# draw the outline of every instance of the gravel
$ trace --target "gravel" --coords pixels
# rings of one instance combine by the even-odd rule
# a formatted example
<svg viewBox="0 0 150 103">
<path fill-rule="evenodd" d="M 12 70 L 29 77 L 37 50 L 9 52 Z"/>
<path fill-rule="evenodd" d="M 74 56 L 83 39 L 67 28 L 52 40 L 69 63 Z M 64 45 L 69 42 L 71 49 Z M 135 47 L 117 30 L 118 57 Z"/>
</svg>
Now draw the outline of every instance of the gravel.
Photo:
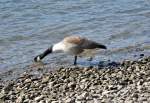
<svg viewBox="0 0 150 103">
<path fill-rule="evenodd" d="M 102 103 L 110 103 L 108 102 L 114 103 L 118 103 L 122 102 L 127 103 L 134 103 L 136 102 L 141 103 L 145 102 L 146 103 L 150 101 L 150 57 L 145 57 L 145 58 L 134 61 L 125 60 L 117 66 L 94 67 L 76 67 L 78 66 L 71 67 L 63 67 L 55 71 L 48 72 L 46 73 L 40 74 L 40 76 L 34 75 L 28 72 L 21 74 L 21 76 L 16 79 L 12 81 L 9 81 L 5 86 L 1 87 L 0 92 L 0 102 L 9 103 Z"/>
</svg>

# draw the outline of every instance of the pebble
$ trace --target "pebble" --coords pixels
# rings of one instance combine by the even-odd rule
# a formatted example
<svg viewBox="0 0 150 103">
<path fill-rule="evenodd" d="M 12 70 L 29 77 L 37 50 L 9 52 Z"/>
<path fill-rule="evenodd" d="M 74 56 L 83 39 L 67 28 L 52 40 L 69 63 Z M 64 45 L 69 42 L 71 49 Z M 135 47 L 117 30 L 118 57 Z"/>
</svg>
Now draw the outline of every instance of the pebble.
<svg viewBox="0 0 150 103">
<path fill-rule="evenodd" d="M 49 76 L 47 76 L 42 79 L 42 83 L 47 83 L 49 80 Z"/>
<path fill-rule="evenodd" d="M 30 103 L 31 101 L 28 99 L 26 99 L 22 102 L 26 103 Z"/>
<path fill-rule="evenodd" d="M 59 101 L 53 101 L 50 103 L 59 103 Z"/>
<path fill-rule="evenodd" d="M 82 103 L 82 101 L 75 101 L 75 103 Z"/>
<path fill-rule="evenodd" d="M 88 93 L 86 92 L 82 93 L 81 96 L 85 99 L 88 95 Z"/>
<path fill-rule="evenodd" d="M 33 81 L 31 79 L 27 79 L 23 82 L 26 83 L 31 83 Z"/>
<path fill-rule="evenodd" d="M 83 85 L 82 83 L 80 86 L 81 89 L 84 89 L 85 87 L 84 83 Z"/>
<path fill-rule="evenodd" d="M 100 103 L 100 101 L 98 101 L 98 100 L 94 98 L 94 103 Z"/>
<path fill-rule="evenodd" d="M 45 97 L 42 95 L 40 96 L 39 96 L 34 99 L 35 101 L 39 101 L 43 99 Z"/>
<path fill-rule="evenodd" d="M 77 96 L 76 99 L 79 101 L 85 100 L 88 95 L 88 93 L 87 92 L 83 92 L 82 94 Z"/>
<path fill-rule="evenodd" d="M 0 93 L 0 99 L 4 97 L 5 95 L 5 91 L 3 89 Z"/>
<path fill-rule="evenodd" d="M 18 103 L 22 103 L 25 98 L 25 97 L 26 96 L 22 95 L 18 97 L 16 101 Z"/>
<path fill-rule="evenodd" d="M 75 82 L 70 82 L 69 84 L 68 82 L 68 87 L 71 88 L 75 88 L 76 86 Z"/>
<path fill-rule="evenodd" d="M 67 103 L 73 103 L 74 101 L 74 99 L 70 98 L 69 98 L 64 102 Z"/>
<path fill-rule="evenodd" d="M 19 78 L 14 81 L 9 82 L 8 85 L 6 85 L 0 89 L 0 103 L 2 99 L 7 103 L 15 102 L 20 103 L 76 103 L 96 103 L 107 102 L 120 103 L 118 102 L 130 103 L 139 102 L 137 103 L 145 102 L 145 103 L 149 101 L 150 95 L 150 76 L 149 78 L 150 72 L 150 57 L 148 57 L 135 61 L 131 61 L 127 60 L 121 63 L 122 65 L 107 67 L 101 67 L 101 69 L 99 69 L 95 67 L 89 67 L 91 68 L 85 67 L 69 67 L 61 68 L 61 69 L 54 72 L 49 72 L 45 74 L 41 73 L 39 77 L 38 77 L 31 75 L 27 72 L 24 74 Z"/>
</svg>

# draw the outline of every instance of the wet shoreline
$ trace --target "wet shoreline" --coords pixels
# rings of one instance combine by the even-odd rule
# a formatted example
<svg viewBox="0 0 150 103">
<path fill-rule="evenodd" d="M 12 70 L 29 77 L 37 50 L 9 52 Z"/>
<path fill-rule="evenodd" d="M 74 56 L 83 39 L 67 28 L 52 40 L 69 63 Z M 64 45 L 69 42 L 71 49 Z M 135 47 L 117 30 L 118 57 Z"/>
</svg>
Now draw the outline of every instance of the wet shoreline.
<svg viewBox="0 0 150 103">
<path fill-rule="evenodd" d="M 62 67 L 66 67 L 73 66 L 72 62 L 69 62 L 65 60 L 61 60 L 62 63 L 58 63 L 57 65 L 57 61 L 59 60 L 54 60 L 54 63 L 53 60 L 47 60 L 47 61 L 36 63 L 33 61 L 29 61 L 28 66 L 27 64 L 23 67 L 17 66 L 19 67 L 9 69 L 2 72 L 0 72 L 0 80 L 2 81 L 6 81 L 6 82 L 17 78 L 21 74 L 24 72 L 38 71 L 37 67 L 38 68 L 40 69 L 38 70 L 43 70 L 39 73 L 44 73 L 50 71 L 54 71 Z M 92 61 L 89 61 L 88 58 L 81 58 L 83 57 L 79 58 L 79 60 L 78 65 L 82 67 L 95 66 L 93 67 L 97 66 L 96 67 L 102 66 L 115 65 L 119 63 L 124 61 L 125 60 L 129 60 L 134 61 L 139 60 L 137 59 L 143 58 L 149 56 L 149 53 L 145 52 L 147 53 L 135 53 L 135 52 L 134 50 L 134 54 L 133 56 L 130 52 L 130 56 L 126 59 L 126 57 L 124 57 L 124 59 L 119 58 L 121 57 L 116 58 L 116 60 L 111 60 L 107 58 L 103 59 L 104 60 L 98 60 L 99 58 L 94 58 L 93 57 Z M 109 51 L 103 51 L 102 50 L 101 55 L 109 55 L 115 52 L 111 51 L 107 50 Z M 61 56 L 61 57 L 62 58 L 64 55 Z M 102 58 L 100 56 L 100 58 L 100 59 Z"/>
<path fill-rule="evenodd" d="M 85 103 L 98 102 L 136 102 L 149 101 L 150 95 L 149 91 L 150 83 L 149 75 L 150 75 L 150 56 L 144 57 L 134 61 L 130 60 L 126 60 L 115 65 L 113 65 L 117 62 L 112 62 L 112 64 L 103 66 L 104 65 L 96 66 L 85 67 L 77 66 L 64 66 L 56 68 L 55 71 L 51 71 L 51 70 L 48 66 L 44 67 L 40 66 L 34 66 L 34 69 L 29 69 L 22 73 L 17 78 L 6 83 L 0 86 L 0 100 L 6 103 L 11 103 L 15 102 L 22 103 L 20 102 L 29 103 L 27 102 L 33 103 L 37 102 L 44 103 L 68 103 L 87 102 Z"/>
</svg>

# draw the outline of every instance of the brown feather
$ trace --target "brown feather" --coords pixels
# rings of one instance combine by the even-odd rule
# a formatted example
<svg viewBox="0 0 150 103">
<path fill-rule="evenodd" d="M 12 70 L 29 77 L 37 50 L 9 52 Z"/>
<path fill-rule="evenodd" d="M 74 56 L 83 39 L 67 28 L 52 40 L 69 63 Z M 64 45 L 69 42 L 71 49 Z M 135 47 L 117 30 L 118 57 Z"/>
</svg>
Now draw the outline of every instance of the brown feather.
<svg viewBox="0 0 150 103">
<path fill-rule="evenodd" d="M 68 43 L 77 44 L 77 45 L 82 44 L 85 40 L 86 39 L 79 36 L 71 36 L 64 38 L 64 40 L 63 41 Z"/>
<path fill-rule="evenodd" d="M 79 36 L 71 36 L 64 38 L 64 40 L 63 41 L 67 43 L 71 43 L 76 45 L 82 48 L 83 49 L 93 49 L 97 48 L 106 49 L 106 46 L 104 45 L 91 40 L 89 40 L 85 38 L 83 38 Z"/>
</svg>

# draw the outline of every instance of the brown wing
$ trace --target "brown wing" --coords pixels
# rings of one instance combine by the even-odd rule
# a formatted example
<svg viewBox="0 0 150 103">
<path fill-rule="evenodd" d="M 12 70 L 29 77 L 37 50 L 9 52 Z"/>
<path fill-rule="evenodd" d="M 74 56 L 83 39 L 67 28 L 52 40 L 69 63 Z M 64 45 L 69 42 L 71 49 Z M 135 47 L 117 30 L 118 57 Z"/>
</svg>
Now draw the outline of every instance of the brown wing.
<svg viewBox="0 0 150 103">
<path fill-rule="evenodd" d="M 93 49 L 97 48 L 106 49 L 106 46 L 103 45 L 99 43 L 89 40 L 85 38 L 83 38 L 79 36 L 71 36 L 64 38 L 64 40 L 62 41 L 69 43 L 75 44 L 79 46 L 84 49 Z"/>
<path fill-rule="evenodd" d="M 102 44 L 89 40 L 86 39 L 82 44 L 81 47 L 85 49 L 93 49 L 97 48 L 106 49 L 106 46 Z"/>
<path fill-rule="evenodd" d="M 71 36 L 64 38 L 64 40 L 62 41 L 69 43 L 76 44 L 77 45 L 81 45 L 85 40 L 86 39 L 79 36 Z"/>
</svg>

